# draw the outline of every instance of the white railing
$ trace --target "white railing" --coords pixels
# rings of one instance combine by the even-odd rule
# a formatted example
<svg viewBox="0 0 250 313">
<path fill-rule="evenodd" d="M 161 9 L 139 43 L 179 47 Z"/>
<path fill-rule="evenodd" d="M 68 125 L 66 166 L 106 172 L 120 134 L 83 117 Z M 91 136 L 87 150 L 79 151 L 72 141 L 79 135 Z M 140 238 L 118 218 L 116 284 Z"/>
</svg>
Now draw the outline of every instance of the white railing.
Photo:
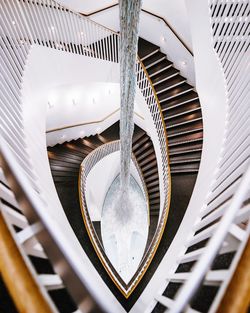
<svg viewBox="0 0 250 313">
<path fill-rule="evenodd" d="M 44 212 L 49 205 L 45 192 L 41 189 L 39 179 L 30 156 L 26 141 L 26 132 L 23 121 L 22 86 L 25 67 L 32 44 L 113 62 L 119 62 L 119 36 L 112 31 L 76 13 L 64 8 L 56 2 L 51 0 L 20 1 L 16 0 L 9 1 L 1 0 L 0 5 L 0 91 L 0 134 L 2 138 L 0 146 L 3 160 L 3 169 L 15 183 L 11 185 L 15 193 L 24 198 L 28 208 L 24 211 L 28 218 L 32 216 L 43 225 L 46 236 L 37 236 L 43 245 L 44 239 L 47 235 L 46 243 L 50 242 L 50 247 L 45 247 L 52 263 L 60 258 L 64 264 L 64 269 L 58 269 L 61 276 L 80 309 L 85 296 L 89 295 L 97 305 L 107 311 L 107 303 L 102 295 L 95 291 L 91 283 L 91 277 L 86 276 L 80 275 L 77 263 L 71 262 L 69 250 L 58 243 L 58 233 L 53 231 L 51 216 L 47 216 L 39 213 Z M 151 86 L 147 81 L 147 78 L 139 62 L 137 67 L 138 75 L 138 84 L 145 98 L 153 117 L 162 148 L 161 153 L 163 177 L 161 183 L 164 187 L 163 204 L 165 209 L 162 215 L 157 240 L 160 239 L 166 220 L 169 201 L 169 191 L 168 186 L 169 174 L 164 123 Z M 84 289 L 82 299 L 75 291 L 75 286 L 72 287 L 72 279 Z M 51 247 L 54 248 L 55 253 L 51 253 Z M 65 275 L 69 270 L 71 277 Z M 31 237 L 36 234 L 31 232 Z M 36 147 L 36 141 L 32 144 Z"/>
<path fill-rule="evenodd" d="M 200 14 L 207 13 L 202 18 L 206 23 L 198 27 L 208 26 L 211 38 L 205 38 L 213 41 L 213 51 L 216 55 L 223 75 L 226 88 L 227 110 L 223 145 L 214 178 L 205 202 L 198 214 L 198 218 L 193 225 L 189 224 L 190 234 L 185 244 L 185 248 L 177 260 L 177 266 L 185 264 L 190 268 L 184 272 L 180 270 L 167 274 L 168 283 L 178 283 L 182 285 L 173 299 L 161 294 L 164 290 L 155 299 L 172 313 L 187 312 L 198 312 L 192 301 L 194 295 L 205 285 L 212 285 L 218 288 L 215 296 L 209 307 L 208 312 L 216 312 L 232 276 L 249 237 L 250 229 L 250 208 L 249 204 L 250 194 L 250 114 L 249 95 L 250 77 L 249 24 L 250 2 L 245 0 L 233 1 L 209 0 L 209 4 L 198 0 L 192 4 L 193 8 L 197 5 L 197 10 L 192 9 L 192 13 Z M 230 252 L 234 255 L 230 265 L 224 264 L 221 270 L 213 269 L 212 265 L 220 256 Z M 204 58 L 203 62 L 210 62 Z M 198 41 L 198 35 L 194 38 Z"/>
<path fill-rule="evenodd" d="M 97 163 L 105 157 L 115 152 L 120 151 L 120 140 L 116 140 L 102 145 L 94 150 L 85 158 L 81 164 L 80 171 L 80 196 L 81 206 L 84 222 L 89 234 L 90 239 L 97 253 L 97 254 L 111 278 L 115 281 L 116 284 L 122 292 L 126 295 L 130 294 L 139 282 L 146 268 L 144 265 L 139 267 L 136 273 L 128 284 L 125 284 L 120 278 L 109 259 L 106 255 L 102 245 L 98 236 L 96 233 L 89 214 L 87 202 L 86 198 L 87 184 L 87 178 L 90 172 L 94 167 Z M 132 153 L 132 162 L 135 167 L 140 180 L 140 185 L 142 189 L 144 197 L 147 203 L 148 211 L 149 209 L 149 202 L 146 184 L 145 184 L 140 168 L 134 155 Z M 145 262 L 140 262 L 147 264 L 147 258 L 149 258 L 149 253 L 147 253 Z"/>
</svg>

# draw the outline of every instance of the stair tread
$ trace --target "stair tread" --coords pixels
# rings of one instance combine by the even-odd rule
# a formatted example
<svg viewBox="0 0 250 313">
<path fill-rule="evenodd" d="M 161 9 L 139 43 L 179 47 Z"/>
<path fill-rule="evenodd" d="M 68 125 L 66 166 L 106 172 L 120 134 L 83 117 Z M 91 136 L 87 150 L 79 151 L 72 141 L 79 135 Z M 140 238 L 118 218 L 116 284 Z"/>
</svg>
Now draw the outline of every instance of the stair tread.
<svg viewBox="0 0 250 313">
<path fill-rule="evenodd" d="M 161 106 L 162 110 L 167 109 L 171 107 L 176 106 L 181 104 L 185 104 L 189 101 L 193 101 L 194 100 L 198 97 L 196 92 L 192 90 L 187 93 L 176 98 L 168 100 L 161 102 Z"/>
<path fill-rule="evenodd" d="M 153 54 L 153 55 L 149 57 L 144 61 L 143 62 L 144 65 L 147 69 L 151 64 L 155 64 L 155 63 L 160 61 L 162 59 L 166 58 L 166 55 L 163 53 L 159 51 Z"/>
<path fill-rule="evenodd" d="M 147 71 L 150 77 L 151 76 L 156 75 L 156 73 L 161 72 L 166 68 L 170 67 L 172 64 L 172 62 L 171 62 L 166 59 L 165 59 L 161 61 L 155 65 L 154 65 L 147 70 Z"/>
<path fill-rule="evenodd" d="M 152 83 L 155 85 L 163 81 L 168 81 L 166 80 L 173 78 L 171 77 L 175 76 L 179 74 L 179 71 L 173 67 L 168 67 L 170 68 L 166 69 L 158 74 L 152 77 L 151 78 Z"/>
<path fill-rule="evenodd" d="M 181 84 L 187 80 L 182 76 L 178 74 L 178 75 L 175 76 L 156 85 L 155 87 L 156 93 L 158 93 L 166 89 L 169 89 L 178 84 Z"/>
<path fill-rule="evenodd" d="M 139 38 L 138 41 L 138 54 L 141 59 L 142 59 L 153 52 L 160 49 L 159 48 L 159 47 L 153 44 L 142 38 Z"/>
<path fill-rule="evenodd" d="M 192 90 L 192 86 L 186 83 L 184 83 L 180 85 L 175 87 L 174 88 L 161 93 L 161 94 L 158 95 L 158 98 L 160 102 L 172 97 L 176 97 L 180 94 L 185 92 L 189 90 Z"/>
</svg>

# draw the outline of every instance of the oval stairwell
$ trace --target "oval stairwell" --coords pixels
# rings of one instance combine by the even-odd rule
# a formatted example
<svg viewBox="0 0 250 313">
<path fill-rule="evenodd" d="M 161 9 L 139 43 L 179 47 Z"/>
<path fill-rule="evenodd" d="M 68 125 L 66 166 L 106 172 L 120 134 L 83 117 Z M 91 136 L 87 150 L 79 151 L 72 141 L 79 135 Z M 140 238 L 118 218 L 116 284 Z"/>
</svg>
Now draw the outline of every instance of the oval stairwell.
<svg viewBox="0 0 250 313">
<path fill-rule="evenodd" d="M 101 265 L 92 248 L 85 230 L 85 235 L 83 235 L 83 224 L 79 207 L 77 186 L 79 166 L 83 158 L 94 149 L 103 144 L 119 138 L 119 123 L 115 124 L 101 134 L 76 140 L 49 148 L 48 152 L 52 173 L 60 199 L 70 222 L 79 240 L 100 273 L 117 298 L 127 310 L 131 307 L 145 287 L 147 282 L 154 272 L 174 237 L 191 197 L 197 174 L 201 157 L 203 134 L 201 110 L 198 95 L 174 67 L 172 63 L 166 59 L 166 55 L 160 52 L 160 48 L 141 38 L 138 45 L 138 54 L 146 69 L 151 80 L 160 103 L 166 126 L 170 163 L 172 188 L 170 210 L 164 234 L 153 263 L 139 285 L 127 301 L 123 299 L 103 270 Z M 155 154 L 151 139 L 143 130 L 136 126 L 133 139 L 133 151 L 142 171 L 148 191 L 150 206 L 150 233 L 148 242 L 150 242 L 156 228 L 159 212 L 160 201 L 158 172 Z M 97 221 L 94 225 L 96 233 L 100 234 L 100 226 Z"/>
<path fill-rule="evenodd" d="M 232 301 L 236 307 L 232 313 L 246 313 L 249 308 L 248 289 L 243 286 L 243 278 L 250 274 L 245 255 L 249 252 L 250 216 L 250 165 L 249 46 L 249 30 L 250 2 L 245 0 L 232 1 L 212 0 L 186 0 L 187 12 L 194 58 L 187 58 L 187 66 L 194 66 L 197 86 L 191 86 L 177 65 L 179 57 L 171 55 L 181 41 L 165 20 L 159 15 L 148 12 L 142 19 L 141 35 L 150 38 L 156 25 L 160 31 L 169 32 L 169 37 L 158 38 L 166 48 L 172 35 L 175 39 L 166 56 L 160 47 L 142 38 L 139 39 L 136 73 L 139 112 L 145 108 L 145 116 L 136 117 L 149 133 L 136 125 L 133 138 L 133 153 L 140 168 L 139 172 L 145 196 L 147 188 L 150 211 L 150 223 L 146 254 L 152 256 L 149 262 L 140 264 L 138 284 L 127 299 L 106 271 L 94 249 L 84 224 L 79 197 L 79 170 L 82 162 L 93 150 L 102 151 L 102 145 L 119 139 L 119 122 L 114 123 L 101 133 L 81 138 L 79 134 L 98 132 L 99 128 L 84 132 L 89 127 L 78 118 L 78 125 L 65 120 L 62 124 L 70 126 L 50 130 L 55 141 L 64 143 L 46 147 L 46 116 L 41 116 L 38 98 L 26 99 L 26 91 L 34 85 L 29 81 L 35 72 L 32 61 L 33 50 L 45 51 L 85 60 L 87 64 L 104 62 L 114 68 L 118 66 L 120 55 L 120 34 L 62 5 L 65 0 L 0 0 L 0 216 L 1 226 L 0 293 L 6 295 L 7 313 L 11 310 L 41 312 L 36 296 L 48 306 L 43 311 L 54 313 L 116 313 L 121 312 L 144 313 L 213 313 L 230 310 Z M 17 280 L 12 270 L 18 267 L 18 262 L 23 269 L 20 274 L 27 272 L 37 291 L 35 296 L 31 287 L 27 295 L 25 278 Z M 110 17 L 118 9 L 114 5 L 98 13 Z M 1 279 L 8 288 L 16 306 L 10 306 Z M 96 233 L 101 237 L 100 221 L 92 223 Z M 112 115 L 108 122 L 96 119 L 94 124 L 107 125 L 116 116 Z M 242 287 L 235 298 L 230 293 L 239 283 Z M 6 246 L 7 236 L 12 241 L 11 250 Z M 1 301 L 0 310 L 6 310 L 5 301 Z M 235 283 L 235 277 L 240 273 L 242 279 Z M 17 257 L 11 257 L 10 268 L 7 261 L 14 252 Z M 30 298 L 34 309 L 28 309 Z M 237 312 L 237 300 L 241 304 Z"/>
</svg>

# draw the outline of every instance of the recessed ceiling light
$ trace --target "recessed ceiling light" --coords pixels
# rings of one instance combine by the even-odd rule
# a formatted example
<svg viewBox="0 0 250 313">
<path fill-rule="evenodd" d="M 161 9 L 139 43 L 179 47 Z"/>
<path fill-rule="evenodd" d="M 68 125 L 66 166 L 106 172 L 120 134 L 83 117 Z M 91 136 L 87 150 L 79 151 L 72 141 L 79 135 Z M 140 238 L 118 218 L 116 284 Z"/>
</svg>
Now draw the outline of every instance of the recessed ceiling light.
<svg viewBox="0 0 250 313">
<path fill-rule="evenodd" d="M 12 24 L 15 25 L 16 25 L 16 23 L 13 19 Z"/>
<path fill-rule="evenodd" d="M 187 63 L 186 61 L 182 61 L 181 63 L 184 67 L 185 65 L 186 67 Z"/>
<path fill-rule="evenodd" d="M 162 35 L 161 39 L 164 43 L 166 40 L 167 39 L 163 36 Z"/>
<path fill-rule="evenodd" d="M 98 135 L 101 131 L 101 128 L 99 127 L 97 129 L 96 127 L 96 132 Z"/>
</svg>

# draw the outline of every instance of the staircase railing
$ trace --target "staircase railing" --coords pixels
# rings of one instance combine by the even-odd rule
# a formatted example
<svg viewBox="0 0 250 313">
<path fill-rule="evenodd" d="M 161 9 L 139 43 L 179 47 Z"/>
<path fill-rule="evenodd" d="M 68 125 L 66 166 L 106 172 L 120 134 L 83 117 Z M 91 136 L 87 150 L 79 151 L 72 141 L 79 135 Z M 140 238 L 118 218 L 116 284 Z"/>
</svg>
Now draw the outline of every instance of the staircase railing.
<svg viewBox="0 0 250 313">
<path fill-rule="evenodd" d="M 206 39 L 213 42 L 213 52 L 216 56 L 220 66 L 226 89 L 227 110 L 223 145 L 218 163 L 211 186 L 204 205 L 198 213 L 199 217 L 193 225 L 189 225 L 190 231 L 183 253 L 178 258 L 178 270 L 173 273 L 168 273 L 166 278 L 168 282 L 165 291 L 154 299 L 172 313 L 187 312 L 200 312 L 193 301 L 195 295 L 206 285 L 217 286 L 217 291 L 209 307 L 208 312 L 216 312 L 248 240 L 250 231 L 250 209 L 249 205 L 250 197 L 250 128 L 249 120 L 250 116 L 249 93 L 250 79 L 249 26 L 250 1 L 231 1 L 209 0 L 209 7 L 206 2 L 197 0 L 189 3 L 190 10 L 195 20 L 195 13 L 203 14 L 204 25 L 198 24 L 200 28 L 208 26 L 211 37 Z M 166 295 L 169 283 L 179 283 L 181 286 L 175 297 L 171 298 Z M 233 258 L 222 264 L 219 271 L 212 266 L 224 255 L 226 259 L 229 252 Z M 203 64 L 210 61 L 206 57 Z M 197 48 L 199 41 L 196 33 Z M 187 269 L 182 271 L 185 264 Z"/>
<path fill-rule="evenodd" d="M 80 308 L 85 305 L 75 287 L 77 285 L 82 287 L 84 298 L 89 297 L 93 305 L 111 311 L 111 307 L 107 309 L 107 303 L 100 294 L 96 292 L 89 281 L 90 277 L 79 275 L 79 268 L 68 259 L 69 253 L 60 243 L 58 235 L 51 226 L 51 219 L 47 216 L 41 214 L 49 205 L 39 183 L 39 178 L 36 174 L 36 170 L 33 166 L 33 161 L 30 157 L 26 139 L 26 132 L 23 121 L 22 86 L 26 63 L 32 46 L 37 45 L 113 62 L 119 62 L 119 36 L 114 32 L 86 18 L 63 7 L 56 2 L 51 0 L 21 1 L 16 0 L 10 1 L 0 0 L 0 66 L 1 70 L 0 91 L 0 108 L 1 149 L 3 168 L 8 179 L 12 181 L 11 187 L 15 193 L 24 202 L 24 211 L 31 225 L 36 220 L 44 226 L 41 236 L 37 235 L 52 263 L 57 264 L 59 259 L 63 266 L 59 268 L 58 272 L 66 284 L 71 294 Z M 147 82 L 147 78 L 139 62 L 138 65 L 138 84 L 145 98 L 153 118 L 162 147 L 161 153 L 162 171 L 160 182 L 164 187 L 163 203 L 164 209 L 161 219 L 160 227 L 165 224 L 169 205 L 169 191 L 168 186 L 169 174 L 166 144 L 164 129 L 164 124 L 151 87 Z M 58 255 L 53 255 L 52 251 L 57 251 Z M 76 280 L 76 285 L 71 283 Z"/>
<path fill-rule="evenodd" d="M 116 271 L 106 255 L 100 240 L 97 235 L 90 218 L 86 197 L 87 187 L 87 178 L 90 172 L 97 163 L 106 156 L 111 154 L 120 150 L 120 140 L 116 140 L 102 145 L 94 150 L 85 158 L 81 164 L 79 176 L 80 192 L 79 190 L 81 206 L 84 222 L 89 233 L 90 239 L 99 258 L 103 264 L 108 273 L 112 279 L 124 295 L 126 296 L 131 293 L 136 286 L 139 282 L 146 269 L 145 265 L 143 266 L 139 266 L 139 268 L 133 277 L 132 282 L 127 285 L 121 280 L 119 275 Z M 137 171 L 144 196 L 147 203 L 148 210 L 150 210 L 149 206 L 149 202 L 146 184 L 145 183 L 139 166 L 134 155 L 132 153 L 132 161 Z M 147 253 L 144 257 L 148 258 L 150 253 Z M 149 262 L 145 262 L 146 265 Z"/>
</svg>

